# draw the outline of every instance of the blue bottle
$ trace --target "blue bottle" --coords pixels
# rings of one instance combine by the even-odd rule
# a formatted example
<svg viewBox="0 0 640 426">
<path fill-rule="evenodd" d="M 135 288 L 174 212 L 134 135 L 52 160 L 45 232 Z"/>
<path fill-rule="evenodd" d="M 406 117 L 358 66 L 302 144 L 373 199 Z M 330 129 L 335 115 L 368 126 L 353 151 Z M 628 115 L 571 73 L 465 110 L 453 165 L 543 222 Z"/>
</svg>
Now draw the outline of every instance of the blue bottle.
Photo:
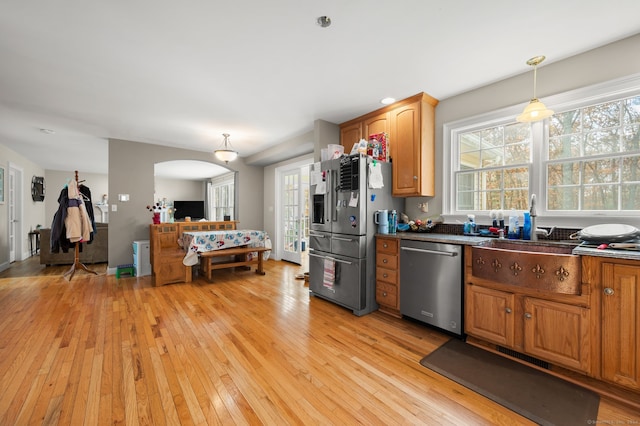
<svg viewBox="0 0 640 426">
<path fill-rule="evenodd" d="M 523 240 L 530 240 L 531 238 L 531 223 L 530 212 L 526 211 L 524 213 L 523 235 Z"/>
</svg>

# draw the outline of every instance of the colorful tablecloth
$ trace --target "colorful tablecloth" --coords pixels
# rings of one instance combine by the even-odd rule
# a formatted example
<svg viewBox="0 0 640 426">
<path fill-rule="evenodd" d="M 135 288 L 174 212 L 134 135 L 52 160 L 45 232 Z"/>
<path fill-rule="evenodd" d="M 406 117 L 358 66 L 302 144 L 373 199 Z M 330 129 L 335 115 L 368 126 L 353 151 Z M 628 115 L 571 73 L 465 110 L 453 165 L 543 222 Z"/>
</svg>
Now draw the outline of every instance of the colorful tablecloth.
<svg viewBox="0 0 640 426">
<path fill-rule="evenodd" d="M 186 232 L 183 235 L 183 246 L 185 250 L 190 249 L 199 253 L 241 246 L 264 247 L 266 234 L 264 231 L 254 230 L 223 230 L 221 231 L 208 231 Z"/>
</svg>

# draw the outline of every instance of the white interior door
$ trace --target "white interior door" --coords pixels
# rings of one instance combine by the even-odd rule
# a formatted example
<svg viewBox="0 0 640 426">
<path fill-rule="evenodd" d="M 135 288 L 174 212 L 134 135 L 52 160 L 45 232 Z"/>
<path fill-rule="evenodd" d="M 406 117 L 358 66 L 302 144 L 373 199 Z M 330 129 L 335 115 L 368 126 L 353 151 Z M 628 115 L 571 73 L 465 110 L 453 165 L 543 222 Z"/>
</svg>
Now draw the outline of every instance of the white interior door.
<svg viewBox="0 0 640 426">
<path fill-rule="evenodd" d="M 16 206 L 16 174 L 14 168 L 9 168 L 8 183 L 8 192 L 7 197 L 9 221 L 9 262 L 12 263 L 16 261 L 16 230 L 17 232 L 19 218 L 17 217 Z"/>
</svg>

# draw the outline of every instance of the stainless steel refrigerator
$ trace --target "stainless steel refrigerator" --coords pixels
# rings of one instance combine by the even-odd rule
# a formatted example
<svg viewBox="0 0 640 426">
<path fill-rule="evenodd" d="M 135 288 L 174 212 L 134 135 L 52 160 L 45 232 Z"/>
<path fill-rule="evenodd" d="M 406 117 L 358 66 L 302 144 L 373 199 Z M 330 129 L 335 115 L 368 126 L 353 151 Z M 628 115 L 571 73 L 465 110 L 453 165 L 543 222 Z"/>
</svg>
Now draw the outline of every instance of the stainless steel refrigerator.
<svg viewBox="0 0 640 426">
<path fill-rule="evenodd" d="M 369 156 L 353 155 L 314 164 L 311 169 L 311 210 L 309 249 L 309 287 L 311 295 L 331 301 L 352 310 L 354 314 L 360 316 L 378 309 L 375 299 L 375 234 L 374 213 L 378 210 L 396 210 L 400 212 L 404 204 L 404 199 L 391 197 L 391 163 L 372 160 Z"/>
</svg>

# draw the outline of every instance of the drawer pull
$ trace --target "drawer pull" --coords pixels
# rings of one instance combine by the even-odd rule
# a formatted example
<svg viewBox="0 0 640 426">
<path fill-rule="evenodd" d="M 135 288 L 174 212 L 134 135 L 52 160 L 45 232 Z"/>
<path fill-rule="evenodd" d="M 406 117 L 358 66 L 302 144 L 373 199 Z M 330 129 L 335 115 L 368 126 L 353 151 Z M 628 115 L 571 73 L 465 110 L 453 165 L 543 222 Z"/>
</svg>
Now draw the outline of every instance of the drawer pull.
<svg viewBox="0 0 640 426">
<path fill-rule="evenodd" d="M 388 263 L 388 259 L 383 259 L 383 263 L 386 263 L 384 264 Z"/>
<path fill-rule="evenodd" d="M 386 297 L 387 296 L 387 292 L 383 292 L 383 296 Z"/>
<path fill-rule="evenodd" d="M 388 248 L 388 244 L 387 243 L 383 243 L 383 247 L 386 248 Z"/>
<path fill-rule="evenodd" d="M 505 312 L 509 314 L 510 313 L 512 312 L 511 308 L 507 308 L 506 307 Z"/>
<path fill-rule="evenodd" d="M 386 273 L 384 273 L 383 276 L 383 278 L 388 278 L 388 274 Z"/>
<path fill-rule="evenodd" d="M 609 296 L 614 294 L 614 289 L 610 288 L 605 288 L 604 290 L 604 294 Z"/>
</svg>

